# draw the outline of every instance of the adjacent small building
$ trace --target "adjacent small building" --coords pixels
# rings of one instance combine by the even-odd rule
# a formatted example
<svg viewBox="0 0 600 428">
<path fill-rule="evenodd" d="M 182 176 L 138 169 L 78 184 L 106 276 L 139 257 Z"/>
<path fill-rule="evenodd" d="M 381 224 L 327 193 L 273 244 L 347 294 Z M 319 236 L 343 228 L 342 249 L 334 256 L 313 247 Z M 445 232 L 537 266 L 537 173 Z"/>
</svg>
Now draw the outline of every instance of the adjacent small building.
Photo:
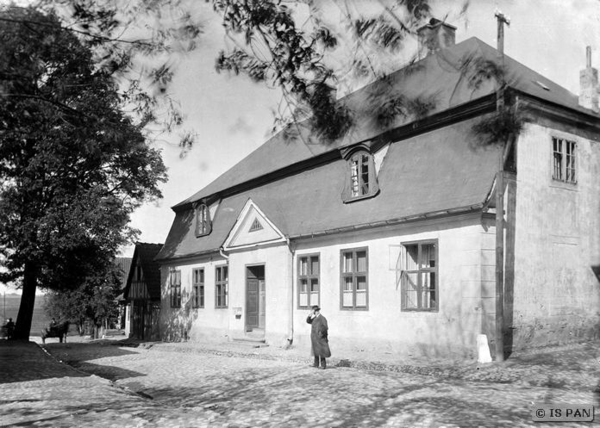
<svg viewBox="0 0 600 428">
<path fill-rule="evenodd" d="M 124 293 L 124 297 L 128 304 L 129 322 L 128 329 L 130 338 L 141 340 L 161 340 L 159 322 L 161 310 L 161 280 L 160 267 L 154 259 L 162 248 L 162 244 L 142 243 L 136 243 Z"/>
<path fill-rule="evenodd" d="M 164 340 L 226 340 L 251 337 L 276 345 L 292 344 L 310 349 L 310 330 L 304 322 L 311 305 L 319 305 L 329 322 L 332 352 L 341 355 L 348 348 L 428 355 L 475 355 L 478 335 L 485 334 L 492 348 L 500 343 L 506 351 L 597 336 L 600 319 L 600 246 L 600 119 L 597 113 L 598 80 L 589 55 L 586 71 L 581 74 L 583 93 L 581 98 L 474 37 L 454 45 L 454 27 L 433 19 L 422 30 L 426 57 L 339 100 L 353 118 L 353 127 L 336 141 L 323 141 L 305 121 L 281 132 L 206 187 L 174 207 L 175 218 L 166 241 L 156 258 L 161 267 L 160 334 Z"/>
</svg>

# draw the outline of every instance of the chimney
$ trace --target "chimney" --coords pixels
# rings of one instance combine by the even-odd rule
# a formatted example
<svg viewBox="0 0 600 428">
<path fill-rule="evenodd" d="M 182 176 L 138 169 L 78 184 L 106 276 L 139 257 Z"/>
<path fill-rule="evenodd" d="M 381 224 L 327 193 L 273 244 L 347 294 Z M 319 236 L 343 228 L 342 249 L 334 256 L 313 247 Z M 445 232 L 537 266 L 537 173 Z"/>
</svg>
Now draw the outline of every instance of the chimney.
<svg viewBox="0 0 600 428">
<path fill-rule="evenodd" d="M 419 48 L 418 49 L 418 57 L 421 59 L 444 48 L 450 47 L 455 45 L 455 35 L 456 27 L 445 23 L 435 18 L 431 18 L 428 24 L 423 26 L 417 30 Z"/>
<path fill-rule="evenodd" d="M 592 110 L 597 113 L 599 112 L 598 93 L 599 84 L 598 79 L 598 70 L 592 67 L 591 60 L 591 46 L 586 46 L 586 68 L 580 71 L 580 86 L 579 105 Z"/>
</svg>

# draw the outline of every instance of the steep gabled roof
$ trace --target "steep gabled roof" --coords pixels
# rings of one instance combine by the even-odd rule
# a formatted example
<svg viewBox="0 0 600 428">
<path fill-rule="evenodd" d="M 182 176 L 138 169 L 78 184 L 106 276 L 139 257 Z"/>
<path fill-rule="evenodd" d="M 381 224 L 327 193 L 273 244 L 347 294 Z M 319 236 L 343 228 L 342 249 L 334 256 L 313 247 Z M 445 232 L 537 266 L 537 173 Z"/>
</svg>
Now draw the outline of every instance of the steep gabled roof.
<svg viewBox="0 0 600 428">
<path fill-rule="evenodd" d="M 155 259 L 163 246 L 163 244 L 144 243 L 140 242 L 136 243 L 131 266 L 135 267 L 138 262 L 141 266 L 144 280 L 151 300 L 160 300 L 161 296 L 160 267 Z M 127 300 L 133 277 L 135 268 L 129 270 L 126 287 L 124 295 Z"/>
<path fill-rule="evenodd" d="M 196 201 L 213 195 L 254 179 L 264 176 L 331 151 L 374 138 L 387 130 L 405 125 L 415 120 L 412 116 L 400 116 L 386 126 L 382 126 L 373 113 L 387 98 L 401 93 L 409 98 L 432 102 L 426 116 L 431 116 L 444 111 L 462 106 L 472 101 L 494 93 L 497 88 L 493 79 L 478 80 L 474 75 L 475 65 L 499 64 L 498 51 L 475 37 L 449 48 L 440 51 L 389 75 L 387 79 L 377 81 L 347 96 L 340 101 L 347 106 L 353 116 L 354 126 L 341 138 L 328 144 L 323 144 L 317 135 L 312 135 L 307 123 L 296 124 L 287 132 L 280 132 L 200 191 L 173 207 L 177 211 Z M 518 91 L 540 99 L 591 115 L 591 111 L 579 106 L 577 97 L 564 88 L 509 57 L 505 56 L 505 78 L 508 86 Z M 493 66 L 489 69 L 493 74 Z"/>
<path fill-rule="evenodd" d="M 378 175 L 380 194 L 371 199 L 345 204 L 341 196 L 347 176 L 347 163 L 341 158 L 322 167 L 308 169 L 289 177 L 224 198 L 220 203 L 213 221 L 213 229 L 210 235 L 196 238 L 193 225 L 193 209 L 177 212 L 173 225 L 158 259 L 185 257 L 218 250 L 223 244 L 245 204 L 250 198 L 287 238 L 291 238 L 328 233 L 380 223 L 400 221 L 413 217 L 482 208 L 491 188 L 501 153 L 499 147 L 479 147 L 471 130 L 476 120 L 472 119 L 392 144 L 389 148 Z"/>
<path fill-rule="evenodd" d="M 377 225 L 384 225 L 444 214 L 481 209 L 489 196 L 502 152 L 498 147 L 480 147 L 472 128 L 482 115 L 495 110 L 496 80 L 473 73 L 475 65 L 487 67 L 491 76 L 498 68 L 499 56 L 495 49 L 475 38 L 471 38 L 455 46 L 440 51 L 359 90 L 341 100 L 353 115 L 354 123 L 349 132 L 337 141 L 323 144 L 317 136 L 312 135 L 306 123 L 297 125 L 295 134 L 279 133 L 199 192 L 173 207 L 176 216 L 164 246 L 156 259 L 161 260 L 206 254 L 220 249 L 249 198 L 287 238 L 325 234 Z M 341 149 L 363 142 L 376 147 L 391 142 L 378 175 L 380 192 L 375 198 L 345 204 L 341 196 L 347 176 L 347 164 L 341 155 Z M 510 58 L 504 57 L 504 78 L 509 88 L 522 94 L 584 114 L 593 115 L 592 111 L 579 107 L 577 96 Z M 384 127 L 374 113 L 388 100 L 399 95 L 432 102 L 424 117 L 398 116 Z M 219 200 L 210 235 L 197 238 L 194 233 L 194 217 L 193 202 L 204 199 Z M 419 122 L 418 134 L 399 132 Z M 429 119 L 435 126 L 421 126 Z"/>
</svg>

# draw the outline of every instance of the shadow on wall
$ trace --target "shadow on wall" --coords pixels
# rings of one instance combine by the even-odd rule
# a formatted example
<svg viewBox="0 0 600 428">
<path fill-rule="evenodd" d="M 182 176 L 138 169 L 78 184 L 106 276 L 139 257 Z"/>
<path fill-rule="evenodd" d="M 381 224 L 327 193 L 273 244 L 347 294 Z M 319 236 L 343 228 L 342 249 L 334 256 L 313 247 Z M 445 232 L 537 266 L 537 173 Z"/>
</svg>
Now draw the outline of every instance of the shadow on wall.
<svg viewBox="0 0 600 428">
<path fill-rule="evenodd" d="M 505 262 L 504 279 L 504 300 L 503 323 L 503 352 L 505 360 L 510 357 L 514 349 L 514 294 L 515 272 L 516 234 L 516 217 L 517 205 L 516 200 L 517 186 L 516 177 L 510 173 L 505 176 L 506 184 L 505 197 L 506 201 L 505 228 L 506 232 L 505 236 L 504 251 Z"/>
<path fill-rule="evenodd" d="M 583 342 L 587 340 L 600 338 L 600 307 L 590 308 L 584 313 L 569 313 L 551 320 L 543 317 L 537 317 L 527 324 L 515 331 L 519 340 L 515 341 L 517 349 L 534 348 L 571 343 Z M 589 298 L 590 302 L 600 302 L 600 265 L 590 267 L 597 280 L 594 298 Z"/>
<path fill-rule="evenodd" d="M 596 315 L 596 322 L 593 329 L 592 338 L 596 339 L 600 338 L 600 308 L 597 308 Z M 591 266 L 592 271 L 596 277 L 597 281 L 597 292 L 600 296 L 600 265 L 595 265 L 597 266 Z M 600 302 L 600 297 L 599 299 Z"/>
<path fill-rule="evenodd" d="M 183 305 L 179 308 L 174 308 L 170 307 L 169 291 L 165 288 L 162 292 L 162 298 L 169 306 L 168 311 L 163 311 L 165 315 L 162 317 L 163 327 L 163 332 L 162 337 L 163 341 L 172 342 L 177 342 L 188 341 L 190 338 L 189 333 L 193 324 L 198 319 L 198 309 L 194 308 L 191 296 L 191 292 L 186 290 L 182 291 L 181 301 Z"/>
<path fill-rule="evenodd" d="M 171 307 L 170 295 L 168 287 L 161 287 L 161 299 L 163 308 L 161 311 L 161 337 L 163 341 L 176 342 L 187 341 L 192 324 L 198 318 L 198 311 L 192 307 L 190 292 L 185 290 L 182 291 L 181 302 L 182 306 L 178 308 Z M 194 222 L 194 211 L 190 209 L 185 211 L 177 213 L 173 224 L 166 241 L 161 251 L 161 257 L 172 257 L 179 255 L 183 243 L 190 234 L 193 228 Z"/>
<path fill-rule="evenodd" d="M 477 358 L 477 349 L 476 336 L 472 334 L 473 326 L 469 316 L 464 316 L 461 309 L 451 314 L 445 316 L 444 322 L 431 325 L 421 336 L 422 342 L 415 345 L 417 354 L 423 356 L 430 358 L 450 358 L 473 359 Z"/>
<path fill-rule="evenodd" d="M 596 265 L 598 266 L 591 266 L 591 269 L 596 277 L 600 285 L 600 265 Z"/>
</svg>

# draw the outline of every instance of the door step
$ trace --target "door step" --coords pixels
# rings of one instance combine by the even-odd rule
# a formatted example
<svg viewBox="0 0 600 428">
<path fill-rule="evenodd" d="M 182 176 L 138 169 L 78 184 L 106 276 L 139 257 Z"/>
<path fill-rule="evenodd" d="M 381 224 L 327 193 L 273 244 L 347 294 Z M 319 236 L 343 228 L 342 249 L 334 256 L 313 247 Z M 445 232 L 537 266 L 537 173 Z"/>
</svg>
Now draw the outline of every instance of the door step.
<svg viewBox="0 0 600 428">
<path fill-rule="evenodd" d="M 266 339 L 259 337 L 253 337 L 249 336 L 247 337 L 242 337 L 232 338 L 233 342 L 237 343 L 251 347 L 256 348 L 268 347 L 270 345 L 266 344 Z"/>
</svg>

